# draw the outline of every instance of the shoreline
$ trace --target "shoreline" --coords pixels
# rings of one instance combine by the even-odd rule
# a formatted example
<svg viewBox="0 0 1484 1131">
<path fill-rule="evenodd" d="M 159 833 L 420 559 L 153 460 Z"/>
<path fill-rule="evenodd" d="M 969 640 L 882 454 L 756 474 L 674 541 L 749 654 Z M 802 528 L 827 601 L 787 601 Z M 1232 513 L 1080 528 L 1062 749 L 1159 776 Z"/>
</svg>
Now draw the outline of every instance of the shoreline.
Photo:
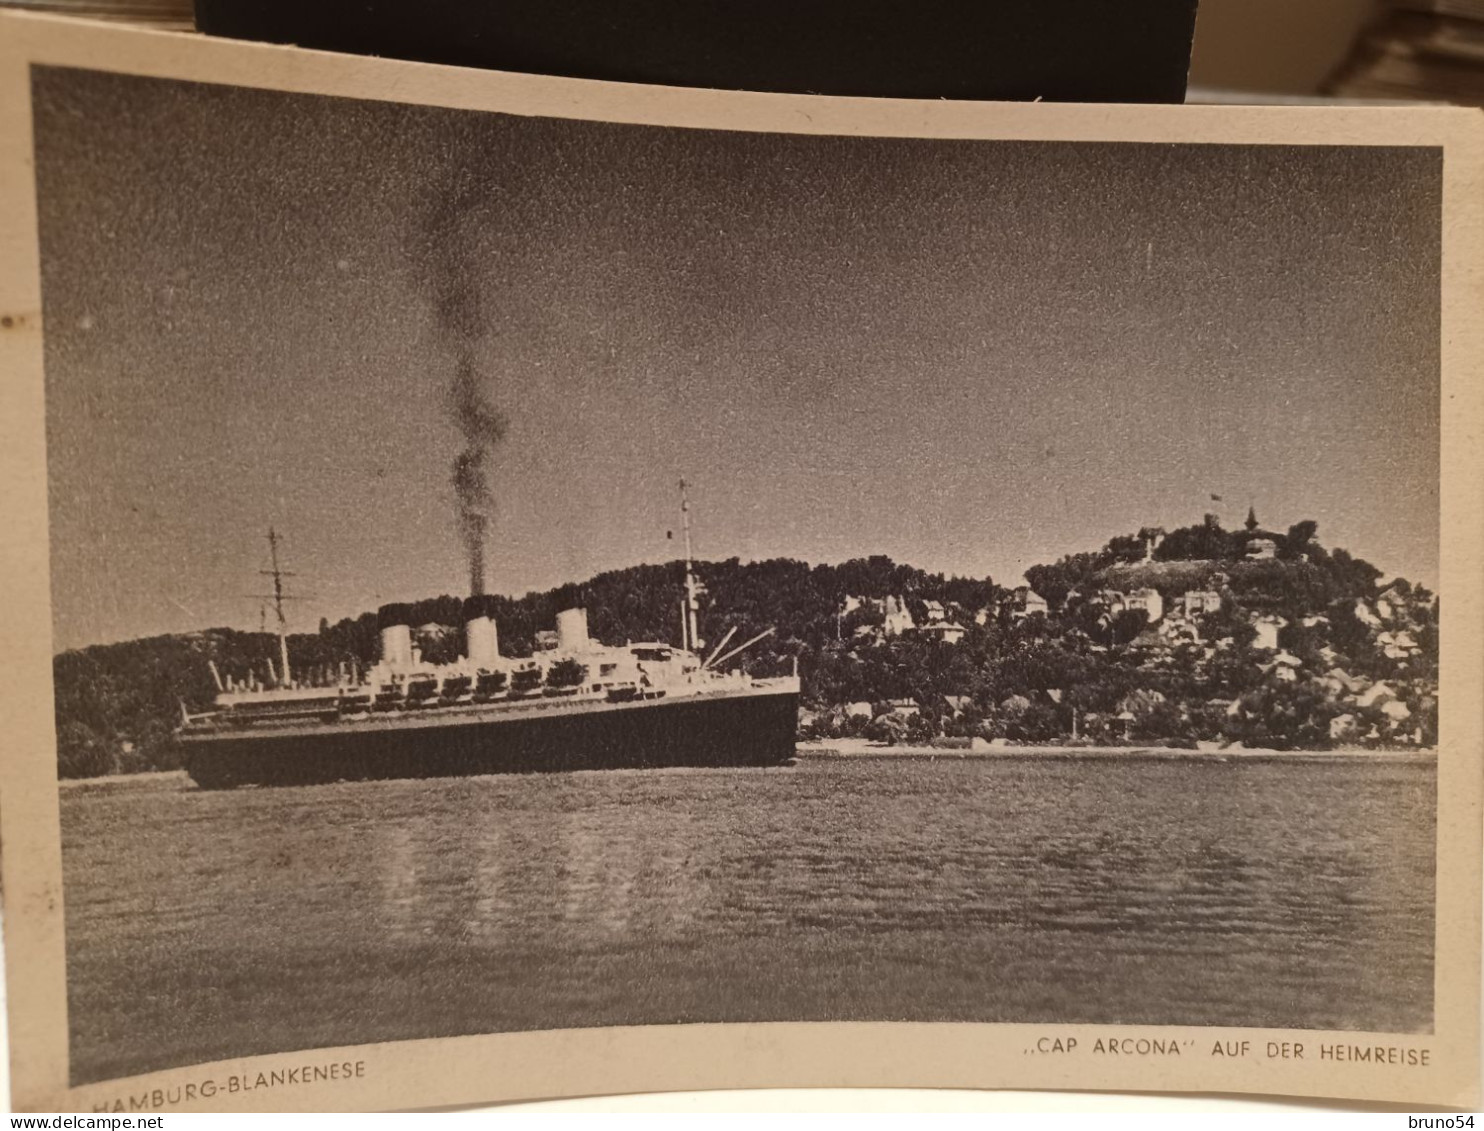
<svg viewBox="0 0 1484 1131">
<path fill-rule="evenodd" d="M 1436 762 L 1436 748 L 1412 750 L 1372 750 L 1353 748 L 1325 751 L 1231 747 L 1217 750 L 1198 750 L 1150 746 L 1095 746 L 1004 745 L 973 748 L 926 746 L 888 746 L 861 739 L 833 739 L 797 743 L 795 761 L 870 760 L 984 760 L 1030 758 L 1077 760 L 1202 760 L 1216 762 L 1238 760 L 1343 761 L 1385 761 Z M 141 788 L 166 780 L 186 779 L 184 769 L 108 775 L 88 778 L 58 778 L 58 787 L 66 789 L 130 786 Z"/>
<path fill-rule="evenodd" d="M 1242 760 L 1409 761 L 1436 761 L 1437 748 L 1410 750 L 1374 750 L 1354 747 L 1331 750 L 1282 750 L 1234 746 L 1207 750 L 1152 746 L 1107 746 L 1091 745 L 1065 746 L 1024 744 L 987 745 L 974 748 L 913 745 L 888 746 L 863 739 L 830 739 L 798 743 L 796 756 L 799 760 L 870 759 L 906 759 L 983 760 L 1028 757 L 1096 760 L 1157 759 L 1183 759 L 1217 761 Z"/>
</svg>

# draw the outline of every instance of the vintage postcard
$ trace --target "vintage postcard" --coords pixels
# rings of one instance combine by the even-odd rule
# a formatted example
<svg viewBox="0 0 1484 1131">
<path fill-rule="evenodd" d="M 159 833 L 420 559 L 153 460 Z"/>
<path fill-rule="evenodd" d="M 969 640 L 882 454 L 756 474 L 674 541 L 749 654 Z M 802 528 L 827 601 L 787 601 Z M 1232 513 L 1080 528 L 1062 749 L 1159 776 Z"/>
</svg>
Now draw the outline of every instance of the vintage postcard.
<svg viewBox="0 0 1484 1131">
<path fill-rule="evenodd" d="M 1483 480 L 1480 473 L 1484 148 L 1475 111 L 983 105 L 689 91 L 477 72 L 13 15 L 0 17 L 0 568 L 8 594 L 0 653 L 6 973 L 16 1108 L 115 1111 L 383 1108 L 665 1089 L 880 1086 L 1253 1092 L 1468 1106 L 1478 1100 Z"/>
</svg>

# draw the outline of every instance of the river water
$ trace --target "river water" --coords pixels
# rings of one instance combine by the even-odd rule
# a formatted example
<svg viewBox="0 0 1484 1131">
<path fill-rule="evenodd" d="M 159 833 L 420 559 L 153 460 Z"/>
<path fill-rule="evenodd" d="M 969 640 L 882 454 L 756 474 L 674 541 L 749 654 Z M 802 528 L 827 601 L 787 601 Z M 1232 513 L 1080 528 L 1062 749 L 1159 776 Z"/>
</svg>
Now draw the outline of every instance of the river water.
<svg viewBox="0 0 1484 1131">
<path fill-rule="evenodd" d="M 1432 1026 L 1435 762 L 1428 758 L 998 757 L 978 759 L 807 759 L 792 768 L 608 772 L 207 792 L 174 775 L 64 786 L 62 808 L 71 1037 L 75 1083 L 228 1057 L 386 1040 L 592 1025 L 765 1020 L 931 1020 L 1208 1025 L 1425 1032 Z"/>
</svg>

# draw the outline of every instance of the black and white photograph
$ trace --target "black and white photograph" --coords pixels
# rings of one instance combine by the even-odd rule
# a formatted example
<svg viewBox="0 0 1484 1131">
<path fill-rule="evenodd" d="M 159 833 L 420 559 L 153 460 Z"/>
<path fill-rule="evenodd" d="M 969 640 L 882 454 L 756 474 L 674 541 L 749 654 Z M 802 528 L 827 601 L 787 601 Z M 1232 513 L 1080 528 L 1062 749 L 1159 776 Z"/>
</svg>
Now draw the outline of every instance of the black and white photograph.
<svg viewBox="0 0 1484 1131">
<path fill-rule="evenodd" d="M 41 301 L 52 672 L 70 1086 L 240 1058 L 481 1034 L 755 1022 L 906 1022 L 1141 1027 L 1140 1055 L 1209 1060 L 1225 1029 L 1295 1030 L 1314 1060 L 1414 1064 L 1437 1019 L 1442 536 L 1444 154 L 1436 145 L 1007 140 L 714 129 L 468 110 L 38 64 L 29 71 Z"/>
</svg>

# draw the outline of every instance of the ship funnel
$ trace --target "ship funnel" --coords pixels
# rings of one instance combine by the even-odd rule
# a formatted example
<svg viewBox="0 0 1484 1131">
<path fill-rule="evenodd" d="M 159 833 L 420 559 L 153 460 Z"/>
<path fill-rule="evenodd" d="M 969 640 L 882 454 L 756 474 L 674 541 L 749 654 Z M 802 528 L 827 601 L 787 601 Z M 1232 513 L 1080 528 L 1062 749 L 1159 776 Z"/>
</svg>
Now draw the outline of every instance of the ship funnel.
<svg viewBox="0 0 1484 1131">
<path fill-rule="evenodd" d="M 378 612 L 381 642 L 381 660 L 393 668 L 407 668 L 413 665 L 413 650 L 409 623 L 411 610 L 404 604 L 384 605 Z"/>
<path fill-rule="evenodd" d="M 558 612 L 556 620 L 557 646 L 559 651 L 567 653 L 582 653 L 590 649 L 587 614 L 586 608 L 572 608 Z"/>
<path fill-rule="evenodd" d="M 499 657 L 497 628 L 493 617 L 494 611 L 493 601 L 484 595 L 474 595 L 464 602 L 466 656 L 471 665 L 484 669 L 492 669 L 498 666 Z"/>
<path fill-rule="evenodd" d="M 470 663 L 480 668 L 488 669 L 496 666 L 499 656 L 496 624 L 489 617 L 477 617 L 466 622 L 466 647 L 467 657 Z"/>
</svg>

